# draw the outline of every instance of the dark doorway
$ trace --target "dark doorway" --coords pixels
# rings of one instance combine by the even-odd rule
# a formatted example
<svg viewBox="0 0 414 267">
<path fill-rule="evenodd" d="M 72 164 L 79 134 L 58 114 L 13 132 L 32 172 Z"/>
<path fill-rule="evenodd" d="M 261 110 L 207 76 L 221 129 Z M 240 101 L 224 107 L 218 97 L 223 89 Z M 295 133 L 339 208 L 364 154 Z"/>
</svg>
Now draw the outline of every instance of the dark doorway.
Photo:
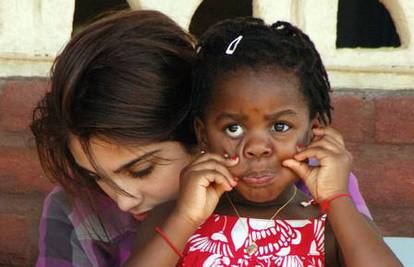
<svg viewBox="0 0 414 267">
<path fill-rule="evenodd" d="M 397 47 L 401 46 L 401 42 L 392 19 L 386 8 L 377 0 L 339 0 L 337 23 L 337 33 L 336 48 L 349 48 L 362 47 L 367 48 L 390 47 Z"/>
<path fill-rule="evenodd" d="M 230 18 L 245 16 L 252 16 L 253 9 L 252 4 L 252 0 L 204 0 L 199 6 L 196 10 L 191 20 L 189 31 L 197 37 L 201 36 L 208 27 L 222 20 Z"/>
<path fill-rule="evenodd" d="M 75 0 L 75 8 L 73 24 L 73 34 L 80 30 L 84 26 L 88 24 L 92 21 L 97 18 L 104 13 L 116 10 L 128 9 L 129 7 L 128 3 L 124 0 L 103 0 L 99 1 L 93 0 Z"/>
</svg>

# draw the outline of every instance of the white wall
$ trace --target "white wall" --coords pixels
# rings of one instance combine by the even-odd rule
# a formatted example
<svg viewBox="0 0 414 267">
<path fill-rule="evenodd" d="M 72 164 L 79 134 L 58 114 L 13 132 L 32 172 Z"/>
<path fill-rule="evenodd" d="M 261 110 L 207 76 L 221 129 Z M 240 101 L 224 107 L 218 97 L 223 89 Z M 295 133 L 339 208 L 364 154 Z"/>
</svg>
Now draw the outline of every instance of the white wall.
<svg viewBox="0 0 414 267">
<path fill-rule="evenodd" d="M 58 51 L 62 48 L 69 38 L 72 30 L 72 23 L 74 11 L 74 1 L 70 0 L 0 0 L 0 76 L 46 76 L 53 60 Z"/>
<path fill-rule="evenodd" d="M 308 34 L 315 43 L 328 70 L 333 87 L 340 88 L 408 89 L 414 88 L 414 47 L 413 43 L 414 17 L 414 0 L 380 0 L 389 11 L 394 21 L 402 43 L 401 48 L 355 49 L 336 49 L 335 44 L 336 36 L 337 0 L 253 0 L 254 16 L 261 17 L 268 22 L 273 22 L 277 20 L 287 20 L 298 26 Z M 53 58 L 70 36 L 74 9 L 74 0 L 1 0 L 0 5 L 0 76 L 46 76 Z M 169 15 L 183 27 L 188 28 L 192 15 L 202 0 L 127 0 L 132 8 L 157 9 Z"/>
</svg>

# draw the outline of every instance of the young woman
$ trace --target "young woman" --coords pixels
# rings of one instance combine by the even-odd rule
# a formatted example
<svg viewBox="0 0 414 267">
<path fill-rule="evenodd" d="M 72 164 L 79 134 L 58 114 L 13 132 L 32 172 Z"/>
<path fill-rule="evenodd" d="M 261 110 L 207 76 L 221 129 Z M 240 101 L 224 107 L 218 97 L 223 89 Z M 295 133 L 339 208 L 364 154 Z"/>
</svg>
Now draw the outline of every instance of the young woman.
<svg viewBox="0 0 414 267">
<path fill-rule="evenodd" d="M 191 148 L 194 138 L 186 120 L 190 101 L 190 70 L 195 54 L 191 37 L 169 18 L 156 11 L 137 11 L 119 13 L 94 23 L 72 39 L 57 58 L 52 71 L 51 89 L 35 110 L 32 130 L 35 136 L 41 163 L 47 175 L 60 185 L 46 198 L 40 225 L 39 254 L 37 266 L 119 266 L 126 260 L 132 247 L 139 223 L 146 217 L 147 212 L 157 205 L 176 198 L 179 184 L 178 180 L 181 169 L 188 164 L 191 157 Z"/>
</svg>

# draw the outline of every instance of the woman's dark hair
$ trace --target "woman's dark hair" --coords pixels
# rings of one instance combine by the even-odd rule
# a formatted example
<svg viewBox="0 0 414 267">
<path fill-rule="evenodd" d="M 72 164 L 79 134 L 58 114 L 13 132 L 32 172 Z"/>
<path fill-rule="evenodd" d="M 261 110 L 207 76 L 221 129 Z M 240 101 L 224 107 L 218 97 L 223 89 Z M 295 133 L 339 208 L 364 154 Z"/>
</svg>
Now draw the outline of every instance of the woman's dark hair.
<svg viewBox="0 0 414 267">
<path fill-rule="evenodd" d="M 190 109 L 191 69 L 195 56 L 192 38 L 168 17 L 159 12 L 142 10 L 119 12 L 95 22 L 73 37 L 55 61 L 51 73 L 51 89 L 34 110 L 33 121 L 31 127 L 36 142 L 41 164 L 47 176 L 56 181 L 73 197 L 85 195 L 89 200 L 93 199 L 92 195 L 99 190 L 95 179 L 89 176 L 76 163 L 68 148 L 69 140 L 73 136 L 79 139 L 86 154 L 92 159 L 88 149 L 90 139 L 95 136 L 122 145 L 131 145 L 172 140 L 182 142 L 190 146 L 196 142 L 188 120 L 188 114 Z"/>
<path fill-rule="evenodd" d="M 221 21 L 208 29 L 200 38 L 197 48 L 197 55 L 195 65 L 193 69 L 193 111 L 195 116 L 202 118 L 211 97 L 212 89 L 217 81 L 226 74 L 246 67 L 257 70 L 263 67 L 272 67 L 276 70 L 294 74 L 300 82 L 300 87 L 308 106 L 311 119 L 317 117 L 323 123 L 328 125 L 331 121 L 331 110 L 329 93 L 331 89 L 327 74 L 319 54 L 309 37 L 296 27 L 287 22 L 280 21 L 268 26 L 261 19 L 249 17 L 243 17 Z M 243 36 L 233 54 L 226 54 L 226 50 L 231 42 L 240 36 Z"/>
</svg>

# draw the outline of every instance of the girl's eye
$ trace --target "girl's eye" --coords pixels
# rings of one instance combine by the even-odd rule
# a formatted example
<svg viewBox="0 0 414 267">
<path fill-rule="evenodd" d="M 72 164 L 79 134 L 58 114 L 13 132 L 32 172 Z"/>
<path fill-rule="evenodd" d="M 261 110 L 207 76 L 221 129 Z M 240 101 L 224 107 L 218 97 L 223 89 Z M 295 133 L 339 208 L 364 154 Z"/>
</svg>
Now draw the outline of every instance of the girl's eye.
<svg viewBox="0 0 414 267">
<path fill-rule="evenodd" d="M 229 136 L 233 138 L 237 138 L 241 136 L 244 132 L 242 127 L 241 126 L 237 124 L 232 124 L 234 125 L 231 125 L 226 128 L 225 129 L 225 133 Z"/>
<path fill-rule="evenodd" d="M 132 170 L 129 171 L 129 175 L 134 178 L 142 178 L 151 174 L 154 168 L 153 164 L 152 166 L 147 167 L 147 168 L 136 171 Z"/>
<path fill-rule="evenodd" d="M 275 123 L 274 125 L 273 123 L 272 129 L 273 131 L 278 132 L 285 132 L 289 130 L 290 130 L 291 127 L 285 123 Z"/>
</svg>

